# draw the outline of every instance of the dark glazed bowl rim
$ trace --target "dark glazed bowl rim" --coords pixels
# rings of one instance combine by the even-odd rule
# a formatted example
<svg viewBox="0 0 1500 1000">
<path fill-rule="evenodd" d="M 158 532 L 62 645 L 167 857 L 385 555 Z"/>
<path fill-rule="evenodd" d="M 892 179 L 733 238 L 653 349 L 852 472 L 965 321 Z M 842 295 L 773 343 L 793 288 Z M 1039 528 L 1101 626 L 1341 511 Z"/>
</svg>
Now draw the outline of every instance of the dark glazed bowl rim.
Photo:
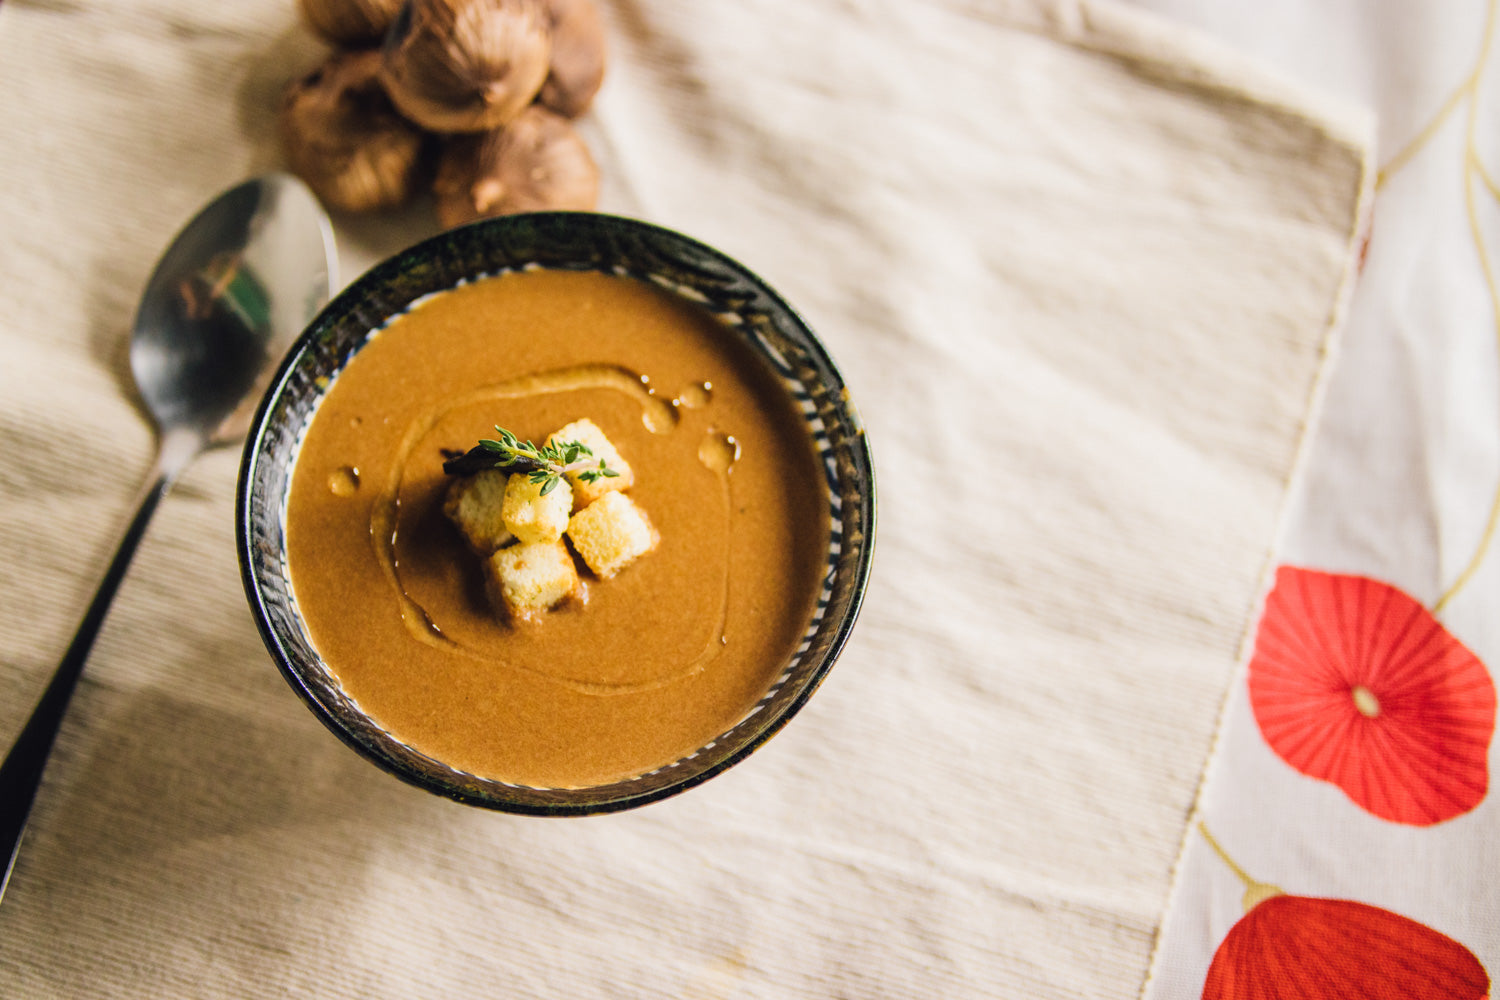
<svg viewBox="0 0 1500 1000">
<path fill-rule="evenodd" d="M 245 592 L 264 644 L 286 680 L 327 728 L 368 760 L 411 784 L 467 804 L 532 815 L 580 815 L 629 809 L 685 791 L 742 760 L 782 728 L 816 690 L 841 652 L 859 613 L 871 569 L 875 526 L 875 487 L 872 454 L 841 374 L 812 329 L 767 283 L 727 255 L 680 233 L 636 220 L 597 213 L 549 212 L 484 219 L 425 240 L 374 266 L 331 301 L 292 345 L 261 402 L 244 445 L 236 501 L 236 543 Z M 299 441 L 329 381 L 375 331 L 422 296 L 482 276 L 530 266 L 612 273 L 655 282 L 737 320 L 724 326 L 770 364 L 802 410 L 829 482 L 831 527 L 828 575 L 815 617 L 801 646 L 754 709 L 721 736 L 690 755 L 648 773 L 608 784 L 578 788 L 532 788 L 460 772 L 397 741 L 365 716 L 326 670 L 300 626 L 285 568 L 284 501 Z"/>
</svg>

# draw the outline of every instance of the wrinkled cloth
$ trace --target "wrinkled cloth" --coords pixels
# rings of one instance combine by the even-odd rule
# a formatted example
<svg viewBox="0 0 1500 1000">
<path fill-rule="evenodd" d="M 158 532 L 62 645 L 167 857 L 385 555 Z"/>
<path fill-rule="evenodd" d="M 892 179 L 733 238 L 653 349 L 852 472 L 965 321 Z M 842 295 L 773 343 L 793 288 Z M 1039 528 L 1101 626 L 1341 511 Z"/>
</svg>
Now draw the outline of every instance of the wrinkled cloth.
<svg viewBox="0 0 1500 1000">
<path fill-rule="evenodd" d="M 744 762 L 687 794 L 623 814 L 557 821 L 490 813 L 440 800 L 377 771 L 330 736 L 278 676 L 249 619 L 233 555 L 234 450 L 205 454 L 162 505 L 105 626 L 61 735 L 0 915 L 0 996 L 272 996 L 1135 997 L 1145 980 L 1189 812 L 1259 595 L 1341 317 L 1371 182 L 1368 116 L 1262 73 L 1226 48 L 1141 13 L 1094 3 L 622 2 L 605 4 L 612 54 L 603 93 L 582 127 L 605 177 L 600 208 L 680 229 L 734 255 L 777 287 L 819 331 L 845 374 L 876 454 L 879 518 L 874 574 L 854 637 L 823 687 L 784 731 Z M 290 3 L 127 0 L 108 5 L 12 0 L 0 6 L 0 290 L 8 307 L 0 331 L 0 738 L 16 734 L 70 637 L 149 466 L 153 438 L 130 387 L 125 343 L 135 300 L 161 247 L 203 201 L 244 176 L 279 165 L 274 120 L 280 87 L 320 58 Z M 336 217 L 345 278 L 436 228 L 427 201 L 389 217 Z"/>
</svg>

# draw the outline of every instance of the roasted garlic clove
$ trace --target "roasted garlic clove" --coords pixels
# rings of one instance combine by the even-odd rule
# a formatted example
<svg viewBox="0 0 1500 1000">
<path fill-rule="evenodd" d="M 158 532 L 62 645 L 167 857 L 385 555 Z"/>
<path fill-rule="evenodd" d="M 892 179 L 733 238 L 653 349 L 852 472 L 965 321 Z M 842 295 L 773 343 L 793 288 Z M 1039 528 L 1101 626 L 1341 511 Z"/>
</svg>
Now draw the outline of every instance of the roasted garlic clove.
<svg viewBox="0 0 1500 1000">
<path fill-rule="evenodd" d="M 548 74 L 551 51 L 550 28 L 545 0 L 412 0 L 403 9 L 385 42 L 382 78 L 390 97 L 404 115 L 429 130 L 440 132 L 479 132 L 501 127 L 516 117 L 536 96 Z"/>
<path fill-rule="evenodd" d="M 403 0 L 301 0 L 300 5 L 305 20 L 317 33 L 332 43 L 349 46 L 373 45 L 381 40 L 401 9 Z"/>
<path fill-rule="evenodd" d="M 329 207 L 353 212 L 392 207 L 404 202 L 420 187 L 426 136 L 415 126 L 398 115 L 378 81 L 381 56 L 375 51 L 335 54 L 325 64 L 288 87 L 279 118 L 288 164 Z"/>
<path fill-rule="evenodd" d="M 598 195 L 598 170 L 582 138 L 568 120 L 539 105 L 532 105 L 504 129 L 480 135 L 457 136 L 448 141 L 439 164 L 435 186 L 437 215 L 446 228 L 484 217 L 528 211 L 555 209 L 592 211 Z"/>
<path fill-rule="evenodd" d="M 549 74 L 537 99 L 550 109 L 568 117 L 578 117 L 587 111 L 602 82 L 606 63 L 606 47 L 604 26 L 597 5 L 591 0 L 548 0 L 552 41 L 551 57 Z"/>
</svg>

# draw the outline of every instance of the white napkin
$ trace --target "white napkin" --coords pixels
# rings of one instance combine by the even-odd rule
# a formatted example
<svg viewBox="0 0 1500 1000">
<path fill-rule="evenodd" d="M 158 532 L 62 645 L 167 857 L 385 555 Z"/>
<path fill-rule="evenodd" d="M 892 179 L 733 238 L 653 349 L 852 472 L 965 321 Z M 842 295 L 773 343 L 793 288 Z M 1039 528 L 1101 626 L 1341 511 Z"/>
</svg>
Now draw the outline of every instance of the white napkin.
<svg viewBox="0 0 1500 1000">
<path fill-rule="evenodd" d="M 1324 408 L 1284 524 L 1280 561 L 1296 566 L 1368 577 L 1408 593 L 1484 663 L 1492 681 L 1500 661 L 1500 555 L 1487 535 L 1500 465 L 1500 361 L 1496 354 L 1496 304 L 1490 284 L 1500 243 L 1494 195 L 1474 169 L 1496 176 L 1496 3 L 1492 0 L 1420 5 L 1391 0 L 1349 5 L 1278 0 L 1249 6 L 1185 0 L 1137 0 L 1141 5 L 1187 19 L 1293 78 L 1368 105 L 1378 112 L 1381 185 L 1374 200 L 1368 246 Z M 1254 719 L 1244 670 L 1232 679 L 1222 729 L 1198 804 L 1203 818 L 1226 852 L 1251 876 L 1298 895 L 1353 901 L 1386 910 L 1400 964 L 1413 969 L 1418 924 L 1449 939 L 1444 971 L 1459 977 L 1476 960 L 1492 979 L 1500 968 L 1500 922 L 1496 918 L 1497 839 L 1496 747 L 1488 746 L 1489 787 L 1454 798 L 1444 819 L 1431 823 L 1392 822 L 1361 807 L 1336 784 L 1304 775 L 1281 759 Z M 1164 922 L 1149 999 L 1200 998 L 1208 966 L 1225 935 L 1244 915 L 1241 881 L 1198 832 L 1187 837 L 1169 918 Z M 1439 775 L 1462 775 L 1466 753 L 1457 739 L 1446 755 L 1403 746 L 1413 788 Z M 1326 937 L 1285 956 L 1287 971 L 1323 975 L 1339 968 Z M 1360 946 L 1352 961 L 1368 967 L 1383 961 L 1377 951 Z M 1345 783 L 1350 787 L 1379 768 L 1373 754 Z M 1449 996 L 1453 986 L 1428 976 L 1433 995 Z M 1474 706 L 1484 699 L 1483 683 L 1463 691 Z"/>
</svg>

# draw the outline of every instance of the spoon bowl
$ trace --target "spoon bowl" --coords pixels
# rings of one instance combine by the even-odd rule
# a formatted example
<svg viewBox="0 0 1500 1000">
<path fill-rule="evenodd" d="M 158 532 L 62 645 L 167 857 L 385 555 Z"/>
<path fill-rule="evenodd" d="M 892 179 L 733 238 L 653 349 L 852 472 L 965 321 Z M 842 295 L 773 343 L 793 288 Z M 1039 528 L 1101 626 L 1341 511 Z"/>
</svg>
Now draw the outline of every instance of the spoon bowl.
<svg viewBox="0 0 1500 1000">
<path fill-rule="evenodd" d="M 270 174 L 243 183 L 219 195 L 184 227 L 160 259 L 144 291 L 132 334 L 131 371 L 157 433 L 158 449 L 143 498 L 63 659 L 0 769 L 0 849 L 5 856 L 0 895 L 5 892 L 41 777 L 65 711 L 99 628 L 153 512 L 187 463 L 206 447 L 242 437 L 274 362 L 324 303 L 337 277 L 331 223 L 305 184 L 286 174 Z"/>
<path fill-rule="evenodd" d="M 331 226 L 309 189 L 291 175 L 271 174 L 237 185 L 214 200 L 187 224 L 159 260 L 144 290 L 132 335 L 131 368 L 138 389 L 160 432 L 189 429 L 213 443 L 227 443 L 242 438 L 275 361 L 327 299 L 334 278 L 335 256 Z"/>
</svg>

